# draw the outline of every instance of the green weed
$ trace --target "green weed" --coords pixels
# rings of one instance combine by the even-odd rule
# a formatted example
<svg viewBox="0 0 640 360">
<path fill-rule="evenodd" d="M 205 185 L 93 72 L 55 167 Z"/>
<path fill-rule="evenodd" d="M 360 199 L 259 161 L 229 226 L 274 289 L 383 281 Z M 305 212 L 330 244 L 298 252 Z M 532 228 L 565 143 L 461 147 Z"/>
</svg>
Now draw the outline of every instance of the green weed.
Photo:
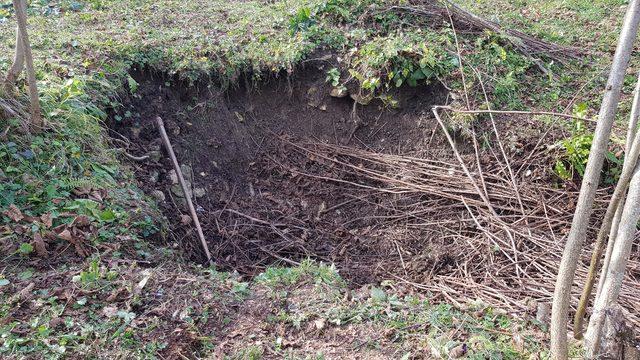
<svg viewBox="0 0 640 360">
<path fill-rule="evenodd" d="M 559 145 L 562 151 L 554 166 L 555 173 L 563 180 L 567 181 L 576 178 L 574 177 L 582 178 L 585 172 L 593 139 L 593 134 L 585 128 L 581 121 L 576 121 L 572 129 L 572 135 L 561 141 Z M 605 184 L 609 185 L 617 183 L 622 170 L 624 159 L 612 151 L 608 149 L 605 155 L 605 164 L 602 171 L 602 179 Z"/>
</svg>

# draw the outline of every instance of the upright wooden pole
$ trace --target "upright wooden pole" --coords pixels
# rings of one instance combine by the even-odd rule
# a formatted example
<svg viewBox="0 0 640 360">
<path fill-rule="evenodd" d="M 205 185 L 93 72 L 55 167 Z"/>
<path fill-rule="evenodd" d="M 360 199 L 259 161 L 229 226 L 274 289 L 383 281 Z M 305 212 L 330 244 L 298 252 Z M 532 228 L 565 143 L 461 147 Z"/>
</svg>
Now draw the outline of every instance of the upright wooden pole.
<svg viewBox="0 0 640 360">
<path fill-rule="evenodd" d="M 617 110 L 624 78 L 640 23 L 640 0 L 632 0 L 628 6 L 613 62 L 599 114 L 592 145 L 571 227 L 563 253 L 555 286 L 552 309 L 551 326 L 551 359 L 563 360 L 568 359 L 567 330 L 569 303 L 577 265 L 585 238 L 596 192 L 598 185 L 611 130 Z"/>
</svg>

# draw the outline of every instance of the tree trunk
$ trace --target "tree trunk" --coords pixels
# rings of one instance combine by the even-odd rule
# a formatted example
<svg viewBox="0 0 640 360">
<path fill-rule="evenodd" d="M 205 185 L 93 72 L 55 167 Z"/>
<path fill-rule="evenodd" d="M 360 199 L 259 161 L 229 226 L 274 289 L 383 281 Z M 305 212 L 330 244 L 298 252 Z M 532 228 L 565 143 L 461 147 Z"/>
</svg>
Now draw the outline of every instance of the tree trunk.
<svg viewBox="0 0 640 360">
<path fill-rule="evenodd" d="M 556 282 L 553 301 L 551 325 L 551 358 L 563 360 L 568 358 L 567 335 L 567 327 L 569 304 L 571 291 L 580 254 L 585 238 L 596 190 L 599 183 L 604 157 L 618 105 L 621 89 L 640 21 L 640 0 L 632 0 L 629 4 L 620 36 L 599 114 L 598 120 L 590 153 L 569 235 L 564 250 Z"/>
<path fill-rule="evenodd" d="M 616 237 L 624 203 L 620 203 L 617 208 L 612 227 L 610 231 L 606 254 L 603 263 L 601 274 L 595 296 L 596 298 L 600 296 L 601 291 L 607 271 Z M 631 150 L 631 145 L 637 133 L 638 121 L 640 117 L 640 71 L 638 74 L 638 81 L 636 85 L 633 103 L 634 105 L 638 104 L 637 109 L 632 107 L 625 146 L 625 153 L 629 153 Z"/>
<path fill-rule="evenodd" d="M 574 320 L 574 336 L 577 340 L 582 338 L 582 328 L 583 320 L 598 270 L 607 237 L 609 237 L 610 244 L 614 244 L 615 234 L 617 233 L 617 224 L 619 223 L 621 210 L 624 205 L 628 187 L 640 154 L 640 137 L 636 137 L 636 130 L 638 115 L 640 112 L 640 75 L 634 91 L 635 92 L 629 122 L 627 136 L 627 141 L 625 145 L 625 156 L 622 172 L 608 207 L 596 240 L 585 285 L 577 309 Z M 616 232 L 611 233 L 612 228 L 616 228 Z M 604 267 L 602 273 L 606 273 Z"/>
<path fill-rule="evenodd" d="M 18 26 L 18 31 L 21 35 L 27 71 L 27 75 L 31 107 L 31 126 L 35 131 L 39 131 L 43 127 L 43 123 L 35 73 L 32 54 L 28 37 L 25 4 L 25 0 L 13 0 Z"/>
<path fill-rule="evenodd" d="M 593 311 L 585 339 L 585 345 L 587 352 L 587 358 L 595 358 L 599 353 L 601 338 L 606 317 L 606 310 L 612 308 L 616 302 L 619 295 L 635 235 L 637 223 L 640 218 L 640 166 L 637 166 L 630 184 L 629 191 L 623 210 L 607 273 L 603 274 L 604 280 L 600 295 L 596 298 Z"/>
<path fill-rule="evenodd" d="M 8 92 L 13 87 L 24 66 L 25 59 L 24 54 L 24 45 L 22 39 L 22 33 L 19 26 L 16 26 L 16 41 L 14 59 L 11 67 L 8 71 L 5 80 L 5 86 Z M 26 1 L 20 1 L 23 9 L 26 13 Z"/>
</svg>

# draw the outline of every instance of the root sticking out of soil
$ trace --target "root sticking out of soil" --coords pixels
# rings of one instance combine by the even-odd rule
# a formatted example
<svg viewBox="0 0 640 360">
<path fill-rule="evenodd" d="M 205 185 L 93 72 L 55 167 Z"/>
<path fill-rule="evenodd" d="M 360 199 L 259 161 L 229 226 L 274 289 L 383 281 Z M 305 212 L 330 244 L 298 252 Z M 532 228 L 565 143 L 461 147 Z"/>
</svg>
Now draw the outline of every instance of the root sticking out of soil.
<svg viewBox="0 0 640 360">
<path fill-rule="evenodd" d="M 135 164 L 137 174 L 147 193 L 155 195 L 171 223 L 174 239 L 195 254 L 201 253 L 182 201 L 184 197 L 165 157 L 152 119 L 159 115 L 164 119 L 187 180 L 217 266 L 252 275 L 277 261 L 295 265 L 307 257 L 336 264 L 345 278 L 357 285 L 390 278 L 430 292 L 435 297 L 456 303 L 475 298 L 516 311 L 536 311 L 536 303 L 549 301 L 565 235 L 569 228 L 577 191 L 555 186 L 550 171 L 551 154 L 536 142 L 545 129 L 520 123 L 511 128 L 506 120 L 499 125 L 502 139 L 508 139 L 509 164 L 515 176 L 515 186 L 487 126 L 485 150 L 474 149 L 472 142 L 453 137 L 470 173 L 466 175 L 431 112 L 432 105 L 446 104 L 446 90 L 440 85 L 401 89 L 391 94 L 400 104 L 393 109 L 376 99 L 364 107 L 349 98 L 331 97 L 322 66 L 313 66 L 288 77 L 270 80 L 258 88 L 242 87 L 222 93 L 206 86 L 195 89 L 166 84 L 164 78 L 138 73 L 139 92 L 129 100 L 134 115 L 114 125 L 114 131 L 131 140 L 133 155 L 149 155 L 149 161 Z M 629 309 L 640 285 L 640 264 L 636 255 L 632 262 L 621 300 Z M 588 264 L 587 253 L 578 270 L 578 279 L 584 278 Z M 599 194 L 601 212 L 607 191 Z M 638 325 L 638 316 L 630 320 Z"/>
</svg>

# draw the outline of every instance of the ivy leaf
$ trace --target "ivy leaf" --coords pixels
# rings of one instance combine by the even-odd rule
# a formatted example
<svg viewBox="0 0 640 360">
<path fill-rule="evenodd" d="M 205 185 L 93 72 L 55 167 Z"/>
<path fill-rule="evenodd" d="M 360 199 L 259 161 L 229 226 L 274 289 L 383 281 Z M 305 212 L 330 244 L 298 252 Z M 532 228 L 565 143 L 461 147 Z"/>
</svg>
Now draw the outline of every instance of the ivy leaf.
<svg viewBox="0 0 640 360">
<path fill-rule="evenodd" d="M 137 92 L 139 85 L 137 81 L 130 76 L 127 77 L 127 82 L 131 93 L 134 94 Z"/>
<path fill-rule="evenodd" d="M 381 289 L 376 287 L 373 287 L 370 292 L 371 297 L 374 301 L 379 302 L 383 302 L 385 301 L 387 297 L 385 292 Z"/>
<path fill-rule="evenodd" d="M 23 271 L 18 275 L 21 280 L 26 280 L 30 278 L 34 275 L 34 269 L 30 268 L 24 271 Z"/>
<path fill-rule="evenodd" d="M 127 323 L 129 323 L 135 318 L 136 314 L 132 312 L 128 312 L 122 310 L 117 312 L 117 316 L 121 318 Z"/>
</svg>

